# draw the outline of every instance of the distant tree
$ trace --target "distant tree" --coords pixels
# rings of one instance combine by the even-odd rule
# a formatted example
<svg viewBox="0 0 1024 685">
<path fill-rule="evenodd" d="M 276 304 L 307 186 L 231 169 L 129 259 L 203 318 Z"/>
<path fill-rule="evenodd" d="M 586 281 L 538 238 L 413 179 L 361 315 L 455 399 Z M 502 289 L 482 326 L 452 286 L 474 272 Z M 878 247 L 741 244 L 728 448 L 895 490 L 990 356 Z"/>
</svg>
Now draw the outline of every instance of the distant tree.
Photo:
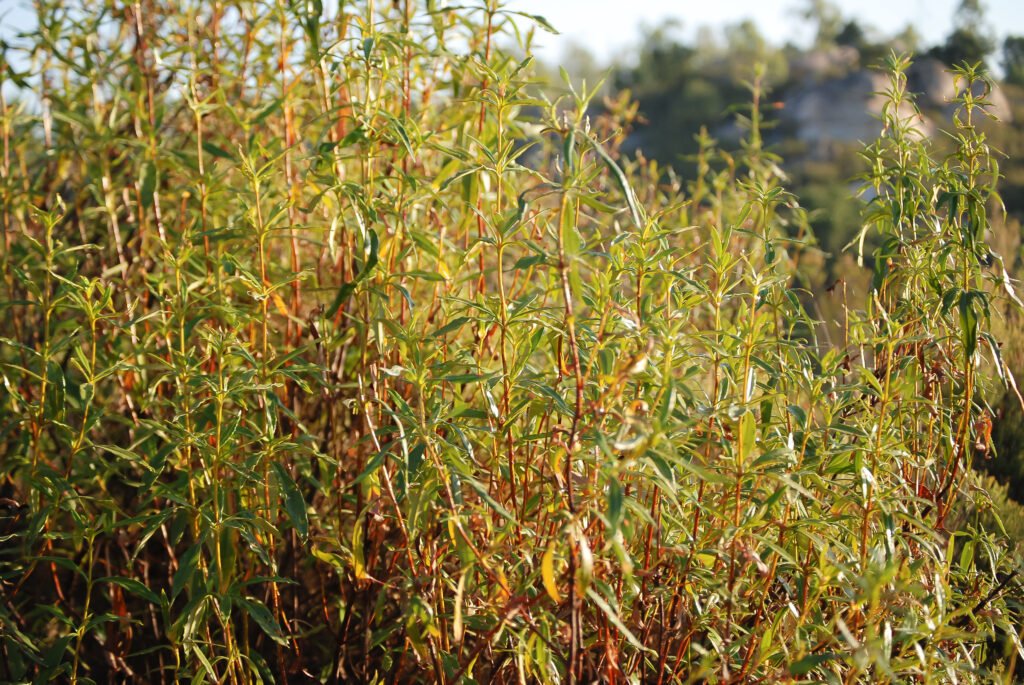
<svg viewBox="0 0 1024 685">
<path fill-rule="evenodd" d="M 677 164 L 697 149 L 694 135 L 703 126 L 713 129 L 729 118 L 729 106 L 747 99 L 747 92 L 738 81 L 751 75 L 753 62 L 767 58 L 770 47 L 752 23 L 734 25 L 726 29 L 725 44 L 711 32 L 702 30 L 696 45 L 683 41 L 673 25 L 665 24 L 645 30 L 635 64 L 617 69 L 613 78 L 616 88 L 630 88 L 639 103 L 639 111 L 649 123 L 638 131 L 637 141 L 647 155 L 664 163 Z M 740 63 L 747 64 L 747 69 L 737 68 Z M 643 141 L 658 141 L 648 146 Z"/>
<path fill-rule="evenodd" d="M 963 62 L 972 63 L 985 62 L 987 57 L 994 51 L 996 44 L 985 22 L 985 8 L 981 0 L 961 0 L 954 16 L 954 28 L 943 44 L 932 49 L 929 54 L 952 66 Z"/>
<path fill-rule="evenodd" d="M 921 42 L 921 37 L 918 31 L 913 25 L 908 23 L 901 32 L 892 37 L 891 47 L 898 52 L 918 53 Z"/>
<path fill-rule="evenodd" d="M 889 45 L 884 42 L 878 42 L 871 39 L 868 32 L 855 20 L 851 19 L 845 23 L 835 39 L 836 45 L 853 47 L 859 52 L 861 64 L 867 66 L 874 65 L 882 62 L 890 49 Z"/>
<path fill-rule="evenodd" d="M 835 39 L 836 44 L 854 47 L 860 49 L 865 43 L 867 39 L 866 35 L 863 29 L 856 20 L 848 20 L 838 34 Z"/>
<path fill-rule="evenodd" d="M 697 30 L 694 42 L 693 47 L 697 55 L 708 56 L 715 54 L 720 50 L 720 43 L 716 29 L 708 25 L 700 25 Z"/>
<path fill-rule="evenodd" d="M 982 32 L 985 22 L 985 8 L 984 3 L 980 0 L 962 0 L 954 14 L 954 26 L 958 28 L 964 28 L 973 30 L 977 32 Z"/>
<path fill-rule="evenodd" d="M 741 82 L 751 78 L 756 63 L 764 64 L 766 71 L 765 83 L 774 85 L 784 80 L 788 74 L 788 64 L 781 52 L 770 45 L 755 23 L 750 20 L 744 20 L 737 23 L 728 25 L 724 29 L 725 53 L 719 57 L 719 69 L 723 75 L 734 82 Z"/>
<path fill-rule="evenodd" d="M 737 48 L 742 48 L 754 54 L 762 54 L 767 44 L 757 25 L 752 21 L 747 19 L 734 24 L 727 25 L 724 30 L 726 42 L 730 49 Z"/>
<path fill-rule="evenodd" d="M 808 0 L 800 12 L 803 18 L 813 24 L 816 30 L 815 41 L 815 47 L 825 47 L 835 44 L 837 37 L 843 29 L 843 19 L 839 8 L 830 0 Z"/>
<path fill-rule="evenodd" d="M 1005 81 L 1024 86 L 1024 36 L 1009 36 L 1004 40 L 1003 47 L 1003 66 L 1005 73 Z"/>
<path fill-rule="evenodd" d="M 679 81 L 690 73 L 692 66 L 691 62 L 695 52 L 693 48 L 677 40 L 679 21 L 669 21 L 655 28 L 646 27 L 642 29 L 643 33 L 639 58 L 636 67 L 619 73 L 616 78 L 616 85 L 621 88 L 626 87 L 642 93 L 649 88 L 659 90 L 667 86 L 677 85 Z"/>
<path fill-rule="evenodd" d="M 949 35 L 943 45 L 933 48 L 930 54 L 951 66 L 966 62 L 972 64 L 980 62 L 985 63 L 987 57 L 994 49 L 995 45 L 991 38 L 966 29 L 958 28 Z"/>
</svg>

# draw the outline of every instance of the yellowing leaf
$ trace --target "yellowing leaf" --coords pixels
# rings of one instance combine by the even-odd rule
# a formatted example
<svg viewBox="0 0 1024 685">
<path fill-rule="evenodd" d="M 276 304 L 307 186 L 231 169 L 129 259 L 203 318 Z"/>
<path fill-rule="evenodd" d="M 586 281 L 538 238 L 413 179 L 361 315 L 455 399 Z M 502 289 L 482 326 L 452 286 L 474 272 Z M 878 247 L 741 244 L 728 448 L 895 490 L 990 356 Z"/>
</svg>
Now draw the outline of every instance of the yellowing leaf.
<svg viewBox="0 0 1024 685">
<path fill-rule="evenodd" d="M 314 545 L 311 548 L 311 552 L 314 557 L 330 565 L 340 571 L 345 570 L 342 562 L 337 555 L 325 551 Z"/>
<path fill-rule="evenodd" d="M 363 526 L 361 520 L 357 520 L 357 522 L 353 529 L 352 544 L 353 570 L 355 576 L 357 580 L 363 580 L 369 577 L 365 565 L 365 556 L 363 546 Z"/>
<path fill-rule="evenodd" d="M 554 566 L 554 544 L 552 543 L 548 547 L 543 556 L 541 565 L 542 579 L 545 589 L 555 603 L 561 603 L 562 600 L 555 581 Z"/>
<path fill-rule="evenodd" d="M 510 596 L 509 585 L 506 574 L 501 569 L 497 569 L 496 573 L 499 583 L 499 589 L 502 596 L 507 600 Z"/>
<path fill-rule="evenodd" d="M 702 567 L 706 568 L 710 568 L 714 565 L 716 561 L 716 556 L 709 554 L 697 553 L 695 557 L 697 561 Z"/>
<path fill-rule="evenodd" d="M 289 313 L 287 308 L 282 298 L 276 292 L 272 292 L 270 296 L 275 306 L 275 307 L 282 316 L 288 317 Z"/>
<path fill-rule="evenodd" d="M 580 564 L 577 573 L 577 578 L 581 593 L 586 591 L 589 587 L 593 579 L 593 568 L 594 564 L 593 555 L 587 538 L 582 532 L 578 531 L 577 539 L 578 538 L 580 558 Z"/>
<path fill-rule="evenodd" d="M 752 453 L 756 438 L 756 423 L 754 415 L 748 411 L 742 415 L 739 423 L 740 427 L 740 458 L 741 462 L 745 462 Z"/>
<path fill-rule="evenodd" d="M 440 258 L 437 262 L 437 271 L 446 281 L 450 281 L 452 277 L 449 269 L 445 261 Z"/>
</svg>

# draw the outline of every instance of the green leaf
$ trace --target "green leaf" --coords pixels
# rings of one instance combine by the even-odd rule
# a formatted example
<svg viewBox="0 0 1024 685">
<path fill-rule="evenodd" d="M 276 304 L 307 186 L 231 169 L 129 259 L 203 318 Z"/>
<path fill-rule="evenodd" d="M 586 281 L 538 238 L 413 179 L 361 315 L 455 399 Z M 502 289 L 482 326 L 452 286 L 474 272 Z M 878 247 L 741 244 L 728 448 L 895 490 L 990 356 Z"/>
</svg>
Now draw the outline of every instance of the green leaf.
<svg viewBox="0 0 1024 685">
<path fill-rule="evenodd" d="M 433 332 L 430 336 L 432 338 L 439 338 L 460 328 L 464 325 L 472 320 L 470 317 L 460 317 L 453 319 Z"/>
<path fill-rule="evenodd" d="M 147 209 L 153 206 L 156 189 L 158 181 L 158 172 L 157 168 L 153 162 L 148 160 L 141 166 L 139 180 L 140 196 L 140 201 L 143 207 Z"/>
<path fill-rule="evenodd" d="M 791 675 L 798 676 L 806 675 L 819 666 L 837 658 L 835 654 L 829 653 L 821 654 L 810 654 L 789 665 L 789 671 Z"/>
<path fill-rule="evenodd" d="M 653 653 L 653 650 L 643 645 L 625 625 L 621 620 L 618 614 L 593 587 L 587 589 L 586 594 L 604 613 L 608 619 L 629 642 L 636 648 L 649 653 Z"/>
<path fill-rule="evenodd" d="M 515 517 L 489 494 L 484 486 L 472 478 L 466 477 L 465 480 L 477 493 L 480 497 L 489 507 L 518 528 L 520 524 Z"/>
<path fill-rule="evenodd" d="M 285 509 L 292 524 L 302 538 L 306 538 L 308 534 L 308 523 L 306 503 L 295 482 L 283 464 L 273 461 L 272 465 L 280 488 L 284 496 Z"/>
<path fill-rule="evenodd" d="M 578 255 L 582 247 L 582 240 L 575 221 L 575 202 L 569 202 L 562 214 L 561 229 L 561 234 L 562 244 L 565 251 L 566 255 L 571 257 Z"/>
<path fill-rule="evenodd" d="M 226 159 L 233 159 L 233 156 L 223 148 L 208 141 L 203 141 L 202 145 L 202 149 L 209 154 L 217 158 Z"/>
<path fill-rule="evenodd" d="M 257 125 L 265 120 L 273 113 L 280 109 L 283 103 L 283 99 L 281 97 L 277 97 L 256 111 L 255 115 L 250 124 Z"/>
<path fill-rule="evenodd" d="M 972 292 L 962 292 L 959 302 L 960 320 L 961 321 L 963 341 L 965 352 L 968 357 L 974 354 L 977 346 L 978 330 L 978 313 L 974 305 L 974 299 Z"/>
<path fill-rule="evenodd" d="M 519 11 L 507 11 L 507 13 L 516 15 L 531 19 L 539 25 L 546 31 L 555 35 L 560 35 L 558 30 L 544 17 L 540 15 L 526 13 Z"/>
<path fill-rule="evenodd" d="M 643 214 L 634 191 L 626 175 L 618 164 L 595 138 L 591 137 L 589 139 L 593 148 L 598 154 L 612 174 L 622 191 L 629 209 L 633 223 L 638 228 L 642 228 L 644 223 Z"/>
<path fill-rule="evenodd" d="M 341 285 L 332 303 L 325 312 L 326 318 L 332 318 L 337 312 L 345 301 L 355 292 L 357 285 L 357 281 L 351 281 Z"/>
<path fill-rule="evenodd" d="M 545 263 L 546 259 L 545 255 L 530 255 L 524 256 L 518 259 L 513 266 L 511 270 L 525 270 L 536 265 Z"/>
<path fill-rule="evenodd" d="M 378 263 L 379 239 L 374 229 L 368 229 L 367 238 L 364 248 L 364 265 L 353 281 L 343 283 L 331 304 L 325 313 L 328 318 L 333 317 L 341 306 L 355 291 L 358 284 L 366 278 Z"/>
<path fill-rule="evenodd" d="M 201 544 L 195 544 L 188 549 L 178 560 L 179 567 L 172 578 L 171 591 L 171 596 L 172 600 L 178 596 L 185 587 L 189 584 L 194 573 L 198 565 L 198 556 L 202 548 Z"/>
<path fill-rule="evenodd" d="M 609 533 L 613 534 L 620 527 L 624 517 L 624 490 L 619 479 L 615 477 L 610 477 L 607 492 L 607 515 L 609 522 Z"/>
<path fill-rule="evenodd" d="M 236 601 L 244 608 L 246 612 L 257 624 L 265 634 L 275 642 L 283 646 L 288 646 L 288 639 L 284 634 L 279 624 L 270 611 L 260 600 L 252 597 L 245 598 L 239 597 L 235 597 Z"/>
<path fill-rule="evenodd" d="M 50 669 L 56 669 L 61 663 L 65 653 L 74 635 L 66 635 L 57 638 L 47 649 L 42 655 L 42 661 L 43 665 Z"/>
<path fill-rule="evenodd" d="M 199 644 L 195 644 L 192 651 L 193 653 L 202 665 L 206 673 L 209 682 L 219 682 L 219 680 L 211 662 L 204 652 L 201 649 Z M 197 682 L 194 678 L 192 682 Z"/>
<path fill-rule="evenodd" d="M 98 579 L 97 583 L 106 583 L 119 586 L 133 594 L 142 598 L 153 604 L 161 604 L 160 598 L 140 581 L 135 579 L 126 577 L 115 576 Z"/>
</svg>

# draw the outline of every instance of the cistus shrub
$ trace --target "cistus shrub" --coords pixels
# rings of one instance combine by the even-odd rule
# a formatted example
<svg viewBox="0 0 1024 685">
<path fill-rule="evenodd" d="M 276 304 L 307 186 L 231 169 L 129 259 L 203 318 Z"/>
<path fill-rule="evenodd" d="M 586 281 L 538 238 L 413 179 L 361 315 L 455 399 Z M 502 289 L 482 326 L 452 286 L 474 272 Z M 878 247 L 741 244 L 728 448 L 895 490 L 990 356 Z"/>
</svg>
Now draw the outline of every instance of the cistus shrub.
<svg viewBox="0 0 1024 685">
<path fill-rule="evenodd" d="M 991 417 L 981 391 L 998 381 L 1017 392 L 988 327 L 996 298 L 1017 298 L 1000 259 L 986 247 L 999 167 L 975 125 L 985 112 L 984 87 L 967 87 L 950 130 L 956 152 L 938 159 L 915 131 L 903 57 L 890 59 L 891 86 L 878 140 L 865 148 L 863 264 L 875 274 L 869 293 L 805 291 L 816 243 L 775 157 L 761 145 L 760 75 L 752 76 L 744 146 L 730 155 L 702 135 L 694 183 L 681 183 L 669 168 L 617 152 L 638 112 L 626 97 L 591 104 L 592 89 L 565 76 L 564 97 L 549 102 L 534 86 L 529 44 L 548 23 L 491 0 L 463 6 L 415 2 L 38 0 L 35 26 L 3 45 L 0 344 L 0 679 L 11 682 L 478 683 L 1009 682 L 1019 662 L 1021 576 L 970 469 L 990 448 Z M 813 303 L 833 297 L 842 321 L 817 321 Z M 985 77 L 967 66 L 956 73 L 965 87 Z"/>
</svg>

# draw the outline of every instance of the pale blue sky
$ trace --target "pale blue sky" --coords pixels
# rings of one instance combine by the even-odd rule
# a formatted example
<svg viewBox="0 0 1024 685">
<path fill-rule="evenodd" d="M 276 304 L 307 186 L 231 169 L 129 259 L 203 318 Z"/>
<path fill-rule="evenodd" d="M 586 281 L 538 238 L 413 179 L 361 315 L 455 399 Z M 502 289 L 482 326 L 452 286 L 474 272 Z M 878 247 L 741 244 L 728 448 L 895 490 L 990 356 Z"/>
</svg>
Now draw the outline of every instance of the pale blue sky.
<svg viewBox="0 0 1024 685">
<path fill-rule="evenodd" d="M 717 28 L 749 18 L 753 19 L 770 42 L 780 45 L 788 41 L 804 44 L 811 38 L 811 28 L 798 18 L 798 8 L 806 6 L 806 0 L 505 0 L 508 9 L 542 15 L 561 32 L 557 37 L 543 32 L 538 36 L 539 56 L 555 62 L 568 43 L 574 42 L 586 47 L 602 61 L 619 54 L 637 42 L 640 24 L 657 25 L 670 18 L 681 22 L 683 37 L 692 38 L 701 25 Z M 950 31 L 953 14 L 960 0 L 836 0 L 844 14 L 880 31 L 885 35 L 893 34 L 912 24 L 928 46 L 941 41 Z M 1024 35 L 1024 0 L 983 0 L 989 24 L 1001 38 L 1009 34 Z M 30 0 L 0 0 L 0 37 L 10 37 L 13 32 L 31 23 Z"/>
<path fill-rule="evenodd" d="M 812 37 L 812 31 L 798 16 L 798 8 L 807 6 L 806 0 L 508 0 L 507 8 L 545 16 L 562 34 L 558 36 L 539 35 L 540 55 L 547 59 L 559 57 L 566 44 L 573 41 L 588 48 L 596 57 L 606 59 L 635 43 L 640 23 L 655 26 L 670 18 L 682 22 L 682 36 L 692 38 L 700 25 L 708 25 L 716 28 L 748 18 L 753 19 L 770 42 L 780 45 L 788 41 L 804 44 Z M 927 45 L 938 43 L 949 33 L 958 0 L 843 0 L 836 2 L 845 16 L 857 19 L 862 25 L 877 28 L 884 36 L 896 33 L 911 23 Z M 1008 34 L 1024 35 L 1024 0 L 984 0 L 988 22 L 1001 38 Z"/>
</svg>

